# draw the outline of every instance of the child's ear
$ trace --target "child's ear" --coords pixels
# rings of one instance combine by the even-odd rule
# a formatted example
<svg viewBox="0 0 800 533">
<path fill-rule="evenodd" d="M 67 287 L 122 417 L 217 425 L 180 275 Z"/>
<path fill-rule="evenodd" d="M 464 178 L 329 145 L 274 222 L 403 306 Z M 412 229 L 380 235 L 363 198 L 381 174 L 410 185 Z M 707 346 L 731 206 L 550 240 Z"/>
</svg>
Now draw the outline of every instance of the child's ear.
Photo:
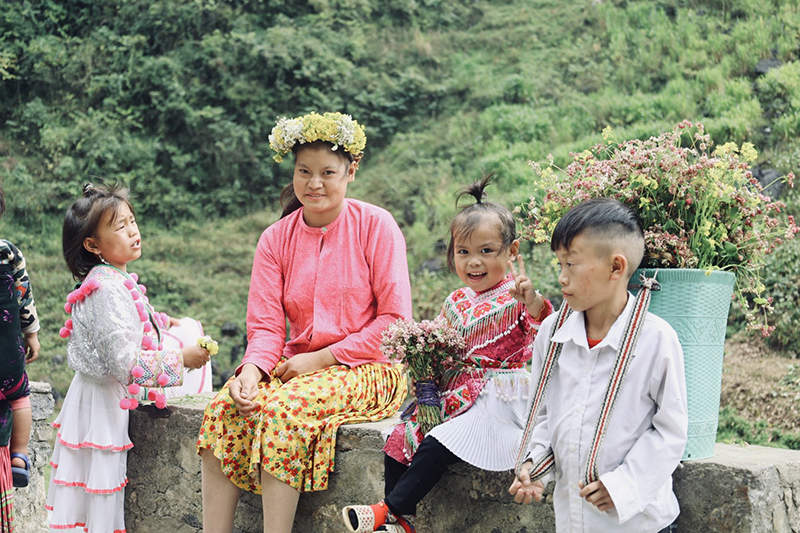
<svg viewBox="0 0 800 533">
<path fill-rule="evenodd" d="M 91 237 L 87 237 L 83 242 L 83 245 L 86 250 L 93 254 L 99 254 L 99 249 L 95 240 Z"/>
<path fill-rule="evenodd" d="M 626 276 L 627 269 L 628 265 L 628 261 L 624 254 L 617 253 L 611 256 L 611 279 L 615 281 Z"/>
<path fill-rule="evenodd" d="M 509 248 L 510 258 L 511 261 L 516 261 L 519 250 L 520 243 L 518 239 L 512 242 Z"/>
</svg>

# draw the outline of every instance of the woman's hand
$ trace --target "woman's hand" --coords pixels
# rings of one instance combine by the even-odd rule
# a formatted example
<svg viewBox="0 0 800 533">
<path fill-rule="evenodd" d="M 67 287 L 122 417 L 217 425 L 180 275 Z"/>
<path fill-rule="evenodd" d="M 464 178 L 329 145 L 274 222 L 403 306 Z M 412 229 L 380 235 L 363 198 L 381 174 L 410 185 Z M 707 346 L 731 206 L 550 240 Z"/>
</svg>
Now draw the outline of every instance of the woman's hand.
<svg viewBox="0 0 800 533">
<path fill-rule="evenodd" d="M 265 375 L 256 365 L 250 364 L 245 364 L 237 377 L 231 383 L 229 387 L 229 394 L 240 413 L 244 417 L 250 416 L 259 405 L 252 401 L 258 396 L 258 385 Z"/>
<path fill-rule="evenodd" d="M 207 350 L 196 345 L 184 347 L 181 351 L 183 358 L 183 363 L 186 368 L 193 369 L 201 368 L 203 366 L 209 361 L 210 357 L 209 353 Z"/>
<path fill-rule="evenodd" d="M 318 351 L 301 353 L 293 356 L 276 368 L 275 373 L 278 378 L 284 383 L 297 376 L 314 372 L 338 363 L 328 347 Z"/>
</svg>

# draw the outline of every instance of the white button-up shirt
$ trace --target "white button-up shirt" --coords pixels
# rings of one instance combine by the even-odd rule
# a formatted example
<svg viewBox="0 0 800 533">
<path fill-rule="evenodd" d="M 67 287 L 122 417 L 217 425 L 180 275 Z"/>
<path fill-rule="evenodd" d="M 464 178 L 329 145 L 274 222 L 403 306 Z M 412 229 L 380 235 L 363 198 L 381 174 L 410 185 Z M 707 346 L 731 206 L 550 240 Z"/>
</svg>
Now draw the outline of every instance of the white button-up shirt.
<svg viewBox="0 0 800 533">
<path fill-rule="evenodd" d="M 554 503 L 557 529 L 560 533 L 571 532 L 593 533 L 622 532 L 641 533 L 656 532 L 670 524 L 679 515 L 679 506 L 672 489 L 672 474 L 679 463 L 686 445 L 688 421 L 683 355 L 676 333 L 665 321 L 650 313 L 646 316 L 635 353 L 621 387 L 599 454 L 598 465 L 600 477 L 615 505 L 613 510 L 602 512 L 579 496 L 579 482 L 583 477 L 591 444 L 611 372 L 628 317 L 633 307 L 634 297 L 630 294 L 626 307 L 602 341 L 591 350 L 588 345 L 583 312 L 574 312 L 552 338 L 564 345 L 549 386 L 531 441 L 529 458 L 538 458 L 552 445 L 555 457 L 555 471 L 542 480 L 546 483 L 555 474 Z M 534 343 L 533 374 L 537 374 L 546 355 L 550 333 L 558 314 L 554 313 L 543 322 Z"/>
</svg>

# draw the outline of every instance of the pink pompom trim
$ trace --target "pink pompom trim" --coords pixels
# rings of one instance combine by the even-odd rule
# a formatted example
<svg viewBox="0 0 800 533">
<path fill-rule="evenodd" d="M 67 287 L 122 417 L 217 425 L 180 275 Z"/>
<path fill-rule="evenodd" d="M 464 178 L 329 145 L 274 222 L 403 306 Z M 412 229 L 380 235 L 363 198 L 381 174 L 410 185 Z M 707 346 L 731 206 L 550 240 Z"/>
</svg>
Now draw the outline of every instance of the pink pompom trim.
<svg viewBox="0 0 800 533">
<path fill-rule="evenodd" d="M 72 306 L 69 302 L 65 304 L 64 309 L 66 313 L 71 313 L 72 311 Z"/>
<path fill-rule="evenodd" d="M 140 299 L 141 297 L 140 293 L 133 290 L 131 290 L 131 295 L 132 297 L 135 301 Z"/>
<path fill-rule="evenodd" d="M 139 393 L 141 389 L 140 385 L 136 383 L 132 383 L 128 386 L 128 390 L 130 394 L 134 395 L 139 394 Z"/>
<path fill-rule="evenodd" d="M 145 286 L 141 284 L 139 284 L 138 287 L 142 294 L 146 294 L 147 290 Z"/>
<path fill-rule="evenodd" d="M 67 297 L 67 302 L 72 305 L 73 305 L 78 301 L 76 293 L 73 290 Z"/>
<path fill-rule="evenodd" d="M 138 274 L 134 273 L 129 273 L 129 275 L 133 280 L 134 282 L 138 282 L 139 277 Z"/>
<path fill-rule="evenodd" d="M 66 327 L 62 327 L 59 331 L 59 336 L 62 338 L 66 338 L 70 336 L 71 332 L 71 330 Z"/>
<path fill-rule="evenodd" d="M 169 382 L 169 377 L 165 374 L 160 374 L 157 379 L 157 383 L 162 387 L 168 384 Z"/>
<path fill-rule="evenodd" d="M 150 401 L 155 401 L 157 397 L 157 393 L 156 391 L 151 389 L 151 390 L 148 391 L 148 395 L 147 396 Z"/>
<path fill-rule="evenodd" d="M 130 279 L 126 279 L 123 283 L 126 288 L 130 290 L 131 290 L 135 287 L 135 283 L 131 280 Z"/>
<path fill-rule="evenodd" d="M 65 327 L 71 330 L 72 328 L 73 330 L 73 323 L 72 319 L 67 319 L 65 322 Z"/>
<path fill-rule="evenodd" d="M 89 288 L 90 292 L 96 289 L 100 286 L 100 282 L 96 279 L 93 278 L 89 280 L 84 284 Z"/>
<path fill-rule="evenodd" d="M 139 403 L 137 399 L 135 398 L 131 398 L 129 401 L 129 407 L 127 407 L 131 410 L 135 410 L 138 407 Z"/>
<path fill-rule="evenodd" d="M 144 375 L 144 371 L 143 367 L 139 365 L 136 365 L 132 368 L 131 373 L 134 378 L 140 378 Z"/>
<path fill-rule="evenodd" d="M 143 327 L 145 332 L 149 332 L 152 331 L 153 327 L 149 320 L 147 321 L 145 321 Z"/>
<path fill-rule="evenodd" d="M 130 399 L 128 398 L 122 398 L 119 403 L 120 408 L 124 410 L 130 409 Z"/>
</svg>

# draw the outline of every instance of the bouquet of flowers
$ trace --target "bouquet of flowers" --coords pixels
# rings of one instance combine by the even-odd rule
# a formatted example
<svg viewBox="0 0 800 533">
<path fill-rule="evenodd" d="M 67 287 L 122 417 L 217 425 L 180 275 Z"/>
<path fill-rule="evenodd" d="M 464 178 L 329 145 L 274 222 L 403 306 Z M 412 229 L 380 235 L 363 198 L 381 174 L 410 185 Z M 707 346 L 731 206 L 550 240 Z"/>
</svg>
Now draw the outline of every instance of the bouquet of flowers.
<svg viewBox="0 0 800 533">
<path fill-rule="evenodd" d="M 386 328 L 382 335 L 381 352 L 391 360 L 403 364 L 416 385 L 417 397 L 417 421 L 424 434 L 441 422 L 441 408 L 437 383 L 443 376 L 446 371 L 458 368 L 460 361 L 460 354 L 465 346 L 464 340 L 455 329 L 448 325 L 444 317 L 418 322 L 400 319 Z"/>
<path fill-rule="evenodd" d="M 764 195 L 765 188 L 754 178 L 748 167 L 758 158 L 753 145 L 728 143 L 711 150 L 713 143 L 702 124 L 685 121 L 671 131 L 649 139 L 616 142 L 609 127 L 602 133 L 606 142 L 573 156 L 573 161 L 564 170 L 555 166 L 551 157 L 547 167 L 531 162 L 537 177 L 535 184 L 538 191 L 525 206 L 516 209 L 522 225 L 522 234 L 538 243 L 547 242 L 560 218 L 573 206 L 587 199 L 598 197 L 612 197 L 633 208 L 642 220 L 645 231 L 646 249 L 642 267 L 716 269 L 730 271 L 736 274 L 735 298 L 745 311 L 749 330 L 760 330 L 765 337 L 773 328 L 767 326 L 766 316 L 771 310 L 771 298 L 765 297 L 761 274 L 765 255 L 800 231 L 791 215 L 784 219 L 777 216 L 786 205 Z M 792 173 L 777 180 L 792 186 Z M 762 313 L 763 321 L 756 319 L 756 312 Z"/>
</svg>

